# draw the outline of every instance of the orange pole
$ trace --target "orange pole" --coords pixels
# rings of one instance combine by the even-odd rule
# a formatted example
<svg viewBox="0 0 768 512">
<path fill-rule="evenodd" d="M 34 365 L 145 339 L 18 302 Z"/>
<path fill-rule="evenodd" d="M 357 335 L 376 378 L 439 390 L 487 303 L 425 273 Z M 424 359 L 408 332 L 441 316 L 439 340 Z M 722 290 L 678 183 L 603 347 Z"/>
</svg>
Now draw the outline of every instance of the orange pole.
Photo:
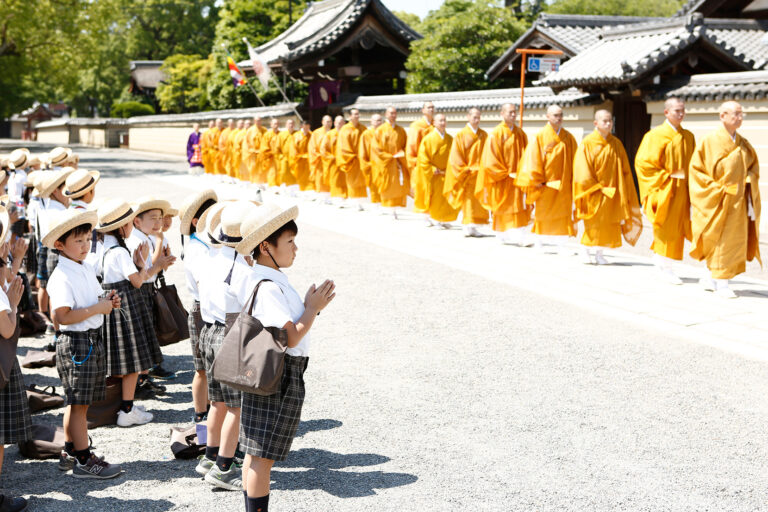
<svg viewBox="0 0 768 512">
<path fill-rule="evenodd" d="M 536 54 L 541 55 L 561 55 L 564 53 L 559 50 L 526 49 L 525 49 L 517 49 L 515 52 L 522 55 L 521 80 L 520 88 L 521 90 L 521 97 L 519 113 L 520 117 L 519 126 L 522 130 L 523 124 L 524 98 L 525 78 L 525 74 L 527 66 L 527 56 Z"/>
</svg>

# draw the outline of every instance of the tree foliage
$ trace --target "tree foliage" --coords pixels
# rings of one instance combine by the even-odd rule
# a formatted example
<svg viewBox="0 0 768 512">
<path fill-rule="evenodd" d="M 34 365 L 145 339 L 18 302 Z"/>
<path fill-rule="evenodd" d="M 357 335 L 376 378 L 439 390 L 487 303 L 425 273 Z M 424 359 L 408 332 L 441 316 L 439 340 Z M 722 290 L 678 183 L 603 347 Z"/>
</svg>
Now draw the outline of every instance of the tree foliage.
<svg viewBox="0 0 768 512">
<path fill-rule="evenodd" d="M 548 13 L 567 14 L 600 15 L 612 15 L 658 17 L 667 17 L 675 14 L 683 4 L 685 0 L 648 0 L 638 1 L 616 0 L 555 0 L 550 6 L 545 9 Z"/>
<path fill-rule="evenodd" d="M 208 59 L 204 59 L 199 55 L 192 55 L 176 54 L 164 59 L 161 69 L 168 78 L 157 87 L 156 96 L 163 111 L 171 113 L 179 113 L 206 110 L 209 106 L 206 84 L 210 68 Z"/>
<path fill-rule="evenodd" d="M 423 39 L 412 43 L 410 56 L 406 62 L 408 75 L 406 88 L 409 93 L 470 90 L 491 87 L 484 75 L 486 69 L 524 32 L 526 25 L 515 17 L 513 11 L 488 0 L 446 0 L 438 10 L 431 11 L 421 24 Z"/>
<path fill-rule="evenodd" d="M 111 117 L 126 118 L 144 115 L 151 115 L 155 113 L 153 107 L 149 105 L 136 101 L 125 101 L 127 102 L 115 103 L 112 107 L 110 113 Z"/>
<path fill-rule="evenodd" d="M 417 15 L 413 13 L 405 11 L 393 11 L 393 14 L 397 16 L 401 20 L 410 26 L 414 30 L 420 33 L 420 27 L 422 22 L 421 18 Z"/>
</svg>

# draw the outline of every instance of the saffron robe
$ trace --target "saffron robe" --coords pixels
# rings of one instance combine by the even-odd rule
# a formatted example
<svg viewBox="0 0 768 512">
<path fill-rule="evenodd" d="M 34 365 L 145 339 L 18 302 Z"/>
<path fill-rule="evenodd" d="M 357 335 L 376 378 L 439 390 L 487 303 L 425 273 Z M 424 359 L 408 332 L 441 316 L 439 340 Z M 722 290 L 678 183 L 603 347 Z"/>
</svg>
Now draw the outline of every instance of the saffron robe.
<svg viewBox="0 0 768 512">
<path fill-rule="evenodd" d="M 426 209 L 431 218 L 438 222 L 451 222 L 457 220 L 459 209 L 450 205 L 443 193 L 445 178 L 445 172 L 447 168 L 453 138 L 447 132 L 442 138 L 436 128 L 426 135 L 421 142 L 414 171 L 421 174 L 425 197 L 424 202 Z"/>
<path fill-rule="evenodd" d="M 293 142 L 290 146 L 289 159 L 291 171 L 297 182 L 301 191 L 305 191 L 314 190 L 314 184 L 310 178 L 308 155 L 308 146 L 312 133 L 306 134 L 303 130 L 299 130 L 293 134 Z"/>
<path fill-rule="evenodd" d="M 310 178 L 314 183 L 315 192 L 326 193 L 330 192 L 330 188 L 324 180 L 322 153 L 321 150 L 322 142 L 327 132 L 325 127 L 321 126 L 313 131 L 308 146 L 308 157 L 310 174 Z"/>
<path fill-rule="evenodd" d="M 515 185 L 515 179 L 520 169 L 527 141 L 527 135 L 516 124 L 511 128 L 503 121 L 492 130 L 483 147 L 474 193 L 484 208 L 492 212 L 492 226 L 494 231 L 503 232 L 513 228 L 523 227 L 529 224 L 532 207 L 526 204 L 523 190 Z"/>
<path fill-rule="evenodd" d="M 578 145 L 573 135 L 562 127 L 558 134 L 548 122 L 545 127 L 537 133 L 527 146 L 521 170 L 517 174 L 516 185 L 524 189 L 526 194 L 526 204 L 535 204 L 533 232 L 540 235 L 575 236 L 576 232 L 573 211 L 572 181 L 573 173 L 573 161 Z"/>
<path fill-rule="evenodd" d="M 636 243 L 642 231 L 642 216 L 626 152 L 620 140 L 611 134 L 605 140 L 596 129 L 584 138 L 576 153 L 573 169 L 573 193 L 577 218 L 584 220 L 585 231 L 581 243 L 586 246 L 619 247 L 622 243 L 621 239 L 623 234 L 625 240 L 632 245 Z"/>
<path fill-rule="evenodd" d="M 468 124 L 458 132 L 454 138 L 449 157 L 443 192 L 449 203 L 455 208 L 461 208 L 463 217 L 462 224 L 488 224 L 488 212 L 476 197 L 475 192 L 483 148 L 488 134 L 479 127 L 476 134 Z"/>
<path fill-rule="evenodd" d="M 641 203 L 646 216 L 653 227 L 654 239 L 651 248 L 657 254 L 677 260 L 682 260 L 683 256 L 685 239 L 691 240 L 690 205 L 688 190 L 688 169 L 691 157 L 695 148 L 695 140 L 692 133 L 681 128 L 677 130 L 666 121 L 644 135 L 635 159 L 635 169 L 639 186 Z M 682 176 L 677 178 L 672 174 Z"/>
<path fill-rule="evenodd" d="M 406 159 L 409 169 L 412 170 L 416 169 L 419 148 L 422 140 L 433 128 L 426 118 L 422 118 L 411 123 L 408 130 L 406 148 Z M 411 185 L 414 195 L 414 211 L 421 213 L 427 212 L 428 208 L 427 203 L 425 178 L 421 173 L 415 172 L 411 172 Z"/>
<path fill-rule="evenodd" d="M 278 172 L 276 180 L 276 184 L 289 186 L 297 184 L 296 178 L 291 171 L 290 162 L 290 155 L 291 149 L 290 147 L 293 143 L 293 136 L 295 132 L 290 132 L 284 130 L 279 133 L 277 138 L 276 151 L 276 157 Z"/>
<path fill-rule="evenodd" d="M 371 150 L 372 173 L 374 184 L 379 190 L 382 206 L 389 207 L 405 207 L 410 189 L 410 177 L 404 153 L 407 139 L 406 131 L 399 125 L 392 126 L 389 122 L 384 122 L 376 130 L 372 139 Z M 395 157 L 399 152 L 402 156 Z"/>
<path fill-rule="evenodd" d="M 734 141 L 723 126 L 706 136 L 698 143 L 690 161 L 689 174 L 689 188 L 692 211 L 692 243 L 691 256 L 699 260 L 705 259 L 714 279 L 729 279 L 745 271 L 747 261 L 760 260 L 759 243 L 759 233 L 761 206 L 759 183 L 759 165 L 756 152 L 749 142 L 737 133 Z M 753 218 L 748 218 L 751 210 Z"/>
<path fill-rule="evenodd" d="M 329 185 L 331 197 L 347 198 L 346 182 L 344 174 L 338 169 L 336 158 L 336 151 L 339 133 L 339 129 L 333 128 L 326 133 L 321 143 L 320 147 L 323 164 L 323 181 Z"/>
<path fill-rule="evenodd" d="M 216 174 L 221 175 L 226 175 L 229 163 L 230 155 L 228 151 L 227 142 L 233 130 L 228 127 L 221 130 L 217 143 L 218 151 L 216 166 Z"/>
<path fill-rule="evenodd" d="M 215 164 L 217 157 L 217 148 L 219 129 L 214 127 L 203 132 L 201 139 L 201 147 L 203 163 L 206 173 L 213 174 L 215 171 Z"/>
<path fill-rule="evenodd" d="M 260 161 L 260 149 L 261 139 L 266 130 L 264 127 L 253 125 L 246 131 L 245 142 L 246 146 L 245 155 L 246 166 L 249 180 L 255 183 L 266 183 L 266 178 L 262 179 L 262 175 Z"/>
<path fill-rule="evenodd" d="M 239 179 L 243 179 L 242 165 L 243 163 L 243 142 L 245 138 L 246 130 L 244 129 L 237 129 L 232 139 L 232 149 L 233 157 L 231 163 L 231 167 L 230 176 Z"/>
<path fill-rule="evenodd" d="M 372 203 L 380 203 L 381 201 L 377 186 L 373 183 L 372 174 L 371 145 L 374 134 L 374 129 L 368 127 L 362 134 L 360 138 L 359 149 L 359 159 L 361 170 L 370 194 L 370 199 Z"/>
<path fill-rule="evenodd" d="M 365 130 L 365 126 L 359 125 L 356 128 L 352 123 L 348 123 L 341 128 L 338 135 L 336 147 L 336 164 L 341 176 L 345 181 L 344 186 L 346 190 L 346 196 L 350 198 L 363 198 L 367 197 L 367 192 L 365 179 L 361 171 L 359 156 L 359 146 L 362 134 Z M 334 186 L 332 182 L 332 196 Z"/>
<path fill-rule="evenodd" d="M 260 154 L 262 166 L 262 174 L 266 182 L 269 186 L 273 186 L 276 179 L 276 163 L 274 149 L 279 132 L 270 129 L 265 132 L 261 138 L 260 150 Z"/>
</svg>

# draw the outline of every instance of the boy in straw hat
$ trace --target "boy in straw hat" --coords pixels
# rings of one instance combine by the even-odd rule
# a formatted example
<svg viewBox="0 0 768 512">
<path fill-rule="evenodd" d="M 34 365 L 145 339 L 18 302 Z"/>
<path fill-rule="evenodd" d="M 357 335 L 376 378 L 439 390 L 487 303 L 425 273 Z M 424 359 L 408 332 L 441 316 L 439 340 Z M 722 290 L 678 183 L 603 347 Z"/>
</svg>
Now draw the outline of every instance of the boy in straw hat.
<svg viewBox="0 0 768 512">
<path fill-rule="evenodd" d="M 104 316 L 121 306 L 121 299 L 114 289 L 103 294 L 92 267 L 83 262 L 90 249 L 91 231 L 97 222 L 96 212 L 68 210 L 52 216 L 49 229 L 43 239 L 43 244 L 60 255 L 58 265 L 51 275 L 48 285 L 52 314 L 61 328 L 56 345 L 56 365 L 67 399 L 67 409 L 64 415 L 65 448 L 60 458 L 59 469 L 66 471 L 71 469 L 76 478 L 105 479 L 117 477 L 122 471 L 119 466 L 110 464 L 90 451 L 86 417 L 89 404 L 106 398 L 106 357 L 104 343 L 101 335 Z"/>
<path fill-rule="evenodd" d="M 77 169 L 70 174 L 66 179 L 63 194 L 71 201 L 70 208 L 85 210 L 92 202 L 95 197 L 95 187 L 101 177 L 99 171 L 91 171 L 83 169 Z"/>
<path fill-rule="evenodd" d="M 70 163 L 74 158 L 74 154 L 70 148 L 60 147 L 55 147 L 48 153 L 44 159 L 47 168 L 53 169 L 62 168 L 70 164 Z"/>
<path fill-rule="evenodd" d="M 232 283 L 239 303 L 247 304 L 255 293 L 255 304 L 251 314 L 266 327 L 273 327 L 285 330 L 288 348 L 285 354 L 284 371 L 280 393 L 267 396 L 242 393 L 242 405 L 240 443 L 246 454 L 243 466 L 243 480 L 246 493 L 246 511 L 268 511 L 271 469 L 275 461 L 285 461 L 298 428 L 304 396 L 303 374 L 307 366 L 309 345 L 309 332 L 317 316 L 335 297 L 335 284 L 328 279 L 318 287 L 312 285 L 303 297 L 297 293 L 280 269 L 291 266 L 295 260 L 297 248 L 295 239 L 298 229 L 295 220 L 298 214 L 298 207 L 282 208 L 273 204 L 265 204 L 258 207 L 241 225 L 242 241 L 236 246 L 239 254 L 253 256 L 255 263 L 249 277 Z"/>
<path fill-rule="evenodd" d="M 239 432 L 241 395 L 239 391 L 222 384 L 211 377 L 210 370 L 225 336 L 228 327 L 243 307 L 232 290 L 233 285 L 247 278 L 251 271 L 244 258 L 236 253 L 235 246 L 241 241 L 240 224 L 247 215 L 257 207 L 249 201 L 234 201 L 221 208 L 220 219 L 209 224 L 208 235 L 221 245 L 215 257 L 210 260 L 198 282 L 201 314 L 204 325 L 200 332 L 199 344 L 208 376 L 208 395 L 212 405 L 207 422 L 207 443 L 206 456 L 202 458 L 196 469 L 198 473 L 205 474 L 205 480 L 218 487 L 231 490 L 242 490 L 241 470 L 234 464 Z"/>
<path fill-rule="evenodd" d="M 180 209 L 180 230 L 184 249 L 182 255 L 185 271 L 187 287 L 193 298 L 193 303 L 189 310 L 188 325 L 195 372 L 192 384 L 192 394 L 194 410 L 194 421 L 199 422 L 204 420 L 209 409 L 205 365 L 199 350 L 199 333 L 204 323 L 200 314 L 200 301 L 198 285 L 201 275 L 205 274 L 210 246 L 206 240 L 198 236 L 198 227 L 203 228 L 199 221 L 203 213 L 215 204 L 218 198 L 214 190 L 210 189 L 188 196 L 183 202 Z M 184 235 L 189 237 L 188 243 L 184 245 Z"/>
<path fill-rule="evenodd" d="M 170 249 L 164 242 L 164 237 L 162 230 L 164 213 L 170 209 L 170 205 L 167 201 L 148 196 L 137 199 L 134 209 L 135 215 L 133 222 L 134 229 L 126 240 L 126 245 L 132 253 L 138 250 L 143 245 L 149 247 L 149 254 L 141 266 L 150 270 L 149 276 L 141 287 L 141 291 L 150 310 L 154 311 L 155 282 L 158 274 L 162 271 L 166 270 L 174 263 L 176 258 L 171 254 Z M 166 379 L 175 378 L 175 372 L 168 371 L 161 366 L 162 356 L 155 362 L 155 366 L 148 372 L 151 377 Z M 143 382 L 145 377 L 140 377 L 140 386 Z M 159 343 L 157 348 L 159 353 Z"/>
<path fill-rule="evenodd" d="M 24 381 L 17 358 L 14 357 L 7 384 L 0 391 L 0 459 L 0 469 L 4 456 L 4 446 L 28 440 L 31 436 L 31 421 Z M 14 337 L 18 338 L 18 331 L 17 308 L 23 293 L 23 285 L 21 279 L 7 272 L 1 272 L 0 285 L 0 338 L 0 343 L 10 343 Z M 5 241 L 7 237 L 10 223 L 8 213 L 4 208 L 0 208 L 0 264 L 4 264 L 9 250 L 9 245 Z M 19 511 L 24 510 L 27 504 L 26 500 L 0 494 L 0 510 Z M 8 286 L 6 291 L 6 282 Z"/>
</svg>

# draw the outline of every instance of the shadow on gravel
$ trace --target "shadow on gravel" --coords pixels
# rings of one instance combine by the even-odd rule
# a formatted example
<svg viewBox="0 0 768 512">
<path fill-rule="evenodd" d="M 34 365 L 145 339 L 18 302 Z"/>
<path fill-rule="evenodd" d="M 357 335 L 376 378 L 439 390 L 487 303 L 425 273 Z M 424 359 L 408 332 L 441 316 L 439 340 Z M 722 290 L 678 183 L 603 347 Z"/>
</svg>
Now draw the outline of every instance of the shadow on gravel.
<svg viewBox="0 0 768 512">
<path fill-rule="evenodd" d="M 41 511 L 52 510 L 61 510 L 72 507 L 76 504 L 76 508 L 72 508 L 72 510 L 95 510 L 118 511 L 125 511 L 129 510 L 146 512 L 171 510 L 174 506 L 172 502 L 160 499 L 156 500 L 150 499 L 128 500 L 123 500 L 111 497 L 96 497 L 88 495 L 73 497 L 73 500 L 59 500 L 51 498 L 30 498 L 28 510 L 37 510 Z"/>
<path fill-rule="evenodd" d="M 337 497 L 345 498 L 362 497 L 376 494 L 375 490 L 397 487 L 412 484 L 418 480 L 417 476 L 405 473 L 390 473 L 379 471 L 338 471 L 350 467 L 361 467 L 379 465 L 387 462 L 391 459 L 382 455 L 369 453 L 349 454 L 341 454 L 319 449 L 302 449 L 290 453 L 286 461 L 277 463 L 271 477 L 276 481 L 271 488 L 282 490 L 308 490 L 319 489 Z M 282 468 L 310 468 L 302 471 L 282 471 Z"/>
<path fill-rule="evenodd" d="M 300 437 L 308 433 L 319 431 L 329 430 L 340 427 L 344 424 L 339 420 L 327 419 L 319 419 L 315 420 L 302 421 L 299 426 L 296 437 Z"/>
</svg>

